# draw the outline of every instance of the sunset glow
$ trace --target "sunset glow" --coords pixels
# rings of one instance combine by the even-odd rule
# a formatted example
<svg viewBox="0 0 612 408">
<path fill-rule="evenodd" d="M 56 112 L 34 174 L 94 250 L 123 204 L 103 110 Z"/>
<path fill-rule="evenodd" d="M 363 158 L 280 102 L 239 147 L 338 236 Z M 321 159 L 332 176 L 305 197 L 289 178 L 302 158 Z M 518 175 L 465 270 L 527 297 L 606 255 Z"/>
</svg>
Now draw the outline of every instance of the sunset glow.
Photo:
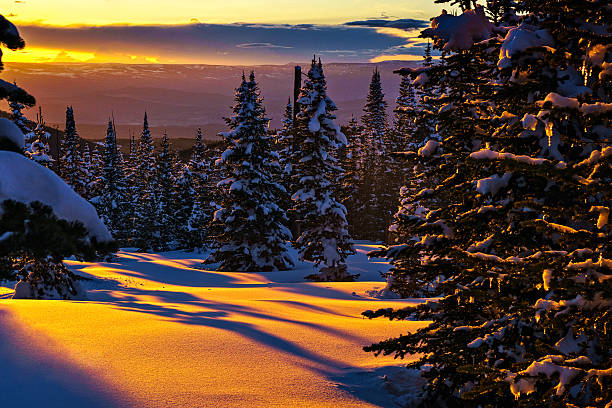
<svg viewBox="0 0 612 408">
<path fill-rule="evenodd" d="M 400 2 L 389 0 L 373 2 L 366 0 L 339 0 L 332 2 L 321 0 L 313 0 L 307 5 L 297 7 L 295 2 L 284 0 L 263 0 L 256 3 L 246 0 L 233 0 L 220 2 L 212 0 L 179 0 L 175 1 L 163 0 L 92 0 L 81 2 L 70 0 L 32 0 L 17 2 L 4 0 L 1 4 L 6 14 L 12 13 L 12 21 L 19 24 L 35 22 L 54 25 L 66 25 L 85 24 L 90 25 L 129 24 L 183 24 L 195 21 L 218 24 L 239 22 L 293 24 L 339 24 L 352 20 L 372 18 L 410 18 L 427 19 L 441 8 L 428 0 L 418 0 L 407 2 Z"/>
<path fill-rule="evenodd" d="M 266 0 L 253 7 L 251 2 L 240 0 L 225 2 L 183 0 L 171 2 L 164 0 L 142 1 L 93 0 L 88 2 L 31 0 L 26 2 L 5 2 L 4 11 L 19 28 L 27 44 L 26 50 L 6 53 L 5 60 L 9 62 L 58 62 L 200 64 L 238 64 L 285 63 L 315 53 L 325 56 L 329 51 L 328 61 L 349 62 L 365 62 L 373 60 L 388 60 L 391 54 L 397 59 L 411 60 L 413 55 L 422 53 L 417 38 L 420 29 L 402 29 L 373 26 L 348 27 L 344 25 L 353 21 L 391 21 L 399 19 L 411 19 L 428 24 L 428 18 L 440 8 L 427 0 L 405 3 L 390 1 L 378 2 L 342 0 L 330 3 L 322 0 L 311 2 L 310 7 L 297 7 L 292 3 L 282 0 Z M 238 39 L 250 38 L 252 44 L 261 44 L 257 54 L 246 48 Z M 332 33 L 324 43 L 311 28 Z M 397 47 L 413 48 L 408 52 L 398 52 Z"/>
</svg>

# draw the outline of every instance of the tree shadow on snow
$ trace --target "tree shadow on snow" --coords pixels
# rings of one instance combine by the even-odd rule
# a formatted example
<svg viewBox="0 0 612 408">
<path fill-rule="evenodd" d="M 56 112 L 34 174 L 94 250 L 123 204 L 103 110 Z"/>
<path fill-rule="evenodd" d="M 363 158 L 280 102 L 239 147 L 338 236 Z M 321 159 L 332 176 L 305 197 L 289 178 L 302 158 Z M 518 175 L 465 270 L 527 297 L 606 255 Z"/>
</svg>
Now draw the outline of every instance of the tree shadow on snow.
<svg viewBox="0 0 612 408">
<path fill-rule="evenodd" d="M 130 405 L 123 401 L 119 401 L 116 396 L 112 396 L 107 384 L 103 383 L 89 375 L 86 371 L 67 362 L 61 354 L 61 349 L 53 348 L 54 355 L 44 352 L 31 341 L 32 334 L 20 333 L 20 329 L 15 325 L 11 323 L 7 312 L 0 310 L 0 359 L 3 373 L 0 377 L 0 405 L 15 408 L 37 407 L 54 408 L 64 408 L 68 406 L 93 408 L 124 407 Z"/>
</svg>

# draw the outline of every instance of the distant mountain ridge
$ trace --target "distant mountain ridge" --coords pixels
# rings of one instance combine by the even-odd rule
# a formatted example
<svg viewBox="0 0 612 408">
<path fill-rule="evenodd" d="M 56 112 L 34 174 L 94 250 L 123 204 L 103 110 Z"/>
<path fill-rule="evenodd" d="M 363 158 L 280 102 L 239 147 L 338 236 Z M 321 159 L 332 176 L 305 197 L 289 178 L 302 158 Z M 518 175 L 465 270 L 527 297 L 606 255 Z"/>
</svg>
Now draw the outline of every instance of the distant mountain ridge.
<svg viewBox="0 0 612 408">
<path fill-rule="evenodd" d="M 217 132 L 224 129 L 223 117 L 230 115 L 234 91 L 243 72 L 254 70 L 262 92 L 268 116 L 272 119 L 270 127 L 278 127 L 283 108 L 292 92 L 294 64 L 249 66 L 191 65 L 135 65 L 113 64 L 53 63 L 7 63 L 2 79 L 16 82 L 36 97 L 48 123 L 62 125 L 67 104 L 74 107 L 78 130 L 83 137 L 90 139 L 104 138 L 106 122 L 113 115 L 117 124 L 120 138 L 128 138 L 130 132 L 139 132 L 144 111 L 148 112 L 154 136 L 159 137 L 165 128 L 170 138 L 191 138 L 198 126 L 203 128 L 207 138 L 214 139 Z M 378 67 L 391 112 L 393 108 L 400 78 L 392 72 L 400 67 L 417 65 L 418 62 L 391 62 L 375 63 L 332 63 L 324 65 L 329 94 L 339 107 L 337 113 L 340 124 L 347 122 L 353 114 L 359 118 L 367 92 L 372 70 Z M 30 118 L 35 118 L 36 107 L 23 112 Z M 301 63 L 304 70 L 309 66 L 305 63 Z"/>
</svg>

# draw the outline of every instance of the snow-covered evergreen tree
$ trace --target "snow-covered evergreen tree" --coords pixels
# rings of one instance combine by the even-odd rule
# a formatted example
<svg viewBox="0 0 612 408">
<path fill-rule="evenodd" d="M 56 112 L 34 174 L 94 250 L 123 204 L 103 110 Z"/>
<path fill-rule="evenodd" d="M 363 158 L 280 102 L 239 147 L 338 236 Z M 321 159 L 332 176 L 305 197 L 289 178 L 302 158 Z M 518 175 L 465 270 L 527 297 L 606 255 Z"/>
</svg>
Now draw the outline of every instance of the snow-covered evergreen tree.
<svg viewBox="0 0 612 408">
<path fill-rule="evenodd" d="M 194 195 L 191 201 L 192 205 L 187 233 L 190 242 L 187 247 L 191 249 L 202 248 L 209 234 L 208 229 L 213 217 L 214 212 L 218 209 L 214 203 L 214 193 L 217 189 L 215 184 L 220 181 L 220 177 L 214 177 L 211 161 L 216 160 L 211 158 L 212 151 L 206 145 L 203 141 L 202 129 L 198 128 L 192 154 L 188 164 L 189 173 L 184 173 L 183 181 L 179 180 L 179 190 L 185 190 L 187 184 L 190 184 Z"/>
<path fill-rule="evenodd" d="M 31 134 L 30 140 L 28 140 L 28 135 L 26 135 L 26 143 L 25 156 L 50 169 L 54 161 L 50 155 L 50 150 L 48 142 L 50 135 L 46 130 L 41 108 L 39 108 L 39 112 L 37 115 L 37 121 L 35 129 Z"/>
<path fill-rule="evenodd" d="M 175 153 L 171 151 L 171 147 L 166 133 L 164 133 L 161 143 L 160 150 L 156 160 L 156 174 L 155 179 L 157 183 L 156 189 L 156 193 L 159 209 L 160 240 L 159 242 L 160 248 L 164 250 L 173 249 L 177 243 L 177 232 L 180 227 L 177 223 L 176 214 L 176 206 L 177 202 L 176 189 L 176 173 L 175 175 L 176 164 Z"/>
<path fill-rule="evenodd" d="M 11 120 L 19 127 L 22 132 L 26 135 L 32 131 L 29 125 L 29 120 L 23 115 L 22 111 L 25 107 L 25 105 L 17 101 L 13 100 L 9 97 L 9 107 L 11 115 Z"/>
<path fill-rule="evenodd" d="M 351 280 L 355 277 L 348 272 L 345 262 L 346 257 L 353 253 L 352 242 L 347 230 L 346 211 L 345 207 L 339 203 L 334 195 L 334 183 L 343 171 L 338 165 L 334 152 L 338 145 L 346 145 L 346 138 L 335 121 L 334 111 L 338 109 L 327 93 L 326 83 L 321 62 L 313 59 L 304 84 L 300 92 L 294 132 L 295 146 L 300 149 L 294 152 L 296 163 L 293 176 L 297 190 L 293 195 L 294 211 L 302 233 L 294 242 L 299 251 L 300 260 L 313 261 L 317 266 L 321 265 L 320 273 L 310 278 L 320 280 Z"/>
<path fill-rule="evenodd" d="M 148 124 L 148 115 L 145 113 L 142 132 L 139 141 L 137 149 L 137 159 L 135 177 L 135 181 L 137 184 L 137 190 L 134 203 L 134 225 L 135 245 L 142 250 L 154 250 L 160 248 L 160 231 L 162 227 L 160 224 L 160 216 L 159 203 L 157 194 L 156 163 L 154 152 L 154 146 Z"/>
<path fill-rule="evenodd" d="M 292 174 L 295 160 L 295 156 L 293 153 L 294 148 L 293 127 L 293 107 L 290 98 L 283 112 L 282 124 L 281 128 L 276 134 L 275 150 L 278 154 L 281 171 L 280 176 L 280 180 L 285 190 L 280 199 L 280 205 L 286 211 L 288 219 L 287 225 L 291 228 L 295 227 L 294 213 L 291 210 L 293 206 L 291 198 L 292 194 L 296 190 L 292 180 L 293 180 Z"/>
<path fill-rule="evenodd" d="M 192 150 L 192 155 L 188 163 L 191 174 L 194 178 L 195 185 L 197 185 L 196 190 L 199 194 L 205 194 L 205 187 L 209 170 L 209 164 L 206 159 L 207 157 L 207 150 L 206 146 L 203 142 L 203 136 L 201 128 L 197 128 L 196 138 Z"/>
<path fill-rule="evenodd" d="M 377 68 L 373 72 L 366 101 L 361 119 L 364 130 L 364 134 L 369 154 L 373 156 L 378 155 L 383 155 L 388 149 L 393 150 L 395 147 L 390 145 L 388 124 L 386 111 L 387 103 L 384 98 L 381 81 L 380 74 Z"/>
<path fill-rule="evenodd" d="M 209 218 L 202 209 L 202 205 L 200 202 L 200 197 L 194 189 L 194 178 L 191 172 L 189 165 L 182 165 L 179 174 L 176 185 L 176 201 L 175 205 L 176 209 L 175 217 L 177 242 L 180 249 L 194 250 L 202 248 L 204 245 Z"/>
<path fill-rule="evenodd" d="M 612 152 L 610 128 L 610 75 L 605 66 L 612 57 L 604 32 L 610 28 L 606 1 L 515 1 L 520 21 L 514 27 L 501 20 L 498 27 L 489 22 L 481 6 L 455 17 L 445 13 L 432 21 L 432 27 L 424 32 L 443 53 L 443 64 L 409 72 L 415 79 L 422 74 L 447 90 L 431 103 L 438 108 L 437 133 L 441 141 L 424 146 L 418 155 L 434 163 L 439 183 L 433 182 L 433 172 L 423 175 L 432 186 L 405 198 L 420 207 L 400 220 L 409 240 L 386 251 L 394 266 L 395 290 L 411 295 L 427 286 L 442 298 L 398 311 L 369 312 L 365 315 L 432 320 L 432 324 L 413 333 L 368 347 L 369 351 L 423 356 L 409 366 L 422 369 L 427 382 L 418 406 L 562 407 L 607 407 L 612 398 L 609 324 L 611 308 L 611 231 L 608 219 L 612 197 Z"/>
<path fill-rule="evenodd" d="M 276 149 L 279 153 L 280 163 L 283 176 L 283 179 L 290 180 L 291 178 L 292 161 L 293 155 L 292 156 L 293 144 L 293 108 L 290 98 L 283 112 L 283 117 L 281 123 L 281 127 L 276 136 L 276 143 L 277 147 Z M 284 184 L 287 190 L 291 191 L 290 185 L 286 183 Z"/>
<path fill-rule="evenodd" d="M 83 196 L 86 194 L 85 177 L 83 170 L 83 160 L 81 152 L 81 140 L 77 132 L 75 122 L 73 109 L 70 105 L 66 111 L 66 120 L 64 136 L 61 142 L 61 150 L 62 154 L 59 160 L 60 175 L 79 195 Z"/>
<path fill-rule="evenodd" d="M 365 175 L 363 171 L 364 159 L 364 144 L 363 129 L 353 115 L 351 119 L 345 127 L 343 132 L 347 140 L 346 149 L 339 158 L 341 167 L 344 171 L 339 182 L 339 192 L 338 198 L 340 203 L 345 206 L 347 212 L 346 216 L 349 232 L 352 237 L 356 237 L 363 233 L 362 228 L 363 217 L 366 207 L 366 203 L 362 194 L 364 189 L 363 182 Z"/>
<path fill-rule="evenodd" d="M 401 151 L 405 149 L 408 140 L 410 140 L 415 128 L 415 118 L 418 114 L 418 104 L 416 95 L 413 87 L 411 78 L 407 75 L 402 77 L 399 89 L 399 94 L 396 103 L 394 122 L 394 138 L 397 143 L 397 150 Z"/>
<path fill-rule="evenodd" d="M 401 174 L 397 169 L 397 162 L 390 154 L 397 150 L 400 144 L 395 136 L 396 134 L 388 128 L 386 107 L 387 103 L 384 98 L 379 72 L 377 68 L 373 73 L 362 118 L 364 144 L 360 172 L 360 181 L 357 193 L 363 211 L 357 215 L 361 220 L 360 231 L 360 238 L 385 241 L 387 236 L 387 228 L 391 221 L 395 206 L 397 193 L 402 180 Z"/>
<path fill-rule="evenodd" d="M 129 222 L 130 199 L 128 193 L 124 171 L 123 164 L 117 144 L 115 130 L 113 122 L 109 120 L 105 142 L 103 160 L 102 175 L 97 181 L 100 186 L 100 195 L 92 200 L 97 208 L 100 217 L 116 239 L 123 245 L 128 244 L 130 227 Z"/>
<path fill-rule="evenodd" d="M 209 257 L 209 262 L 220 262 L 219 270 L 246 271 L 286 270 L 294 264 L 287 249 L 291 234 L 284 224 L 286 220 L 285 213 L 279 204 L 284 189 L 279 182 L 280 167 L 278 161 L 278 155 L 272 150 L 267 128 L 268 120 L 253 72 L 248 80 L 243 76 L 241 85 L 236 89 L 235 101 L 232 117 L 225 119 L 230 131 L 223 133 L 227 147 L 220 160 L 228 177 L 219 183 L 223 191 L 223 199 L 220 209 L 215 212 L 214 220 L 222 229 L 216 237 L 215 252 Z"/>
</svg>

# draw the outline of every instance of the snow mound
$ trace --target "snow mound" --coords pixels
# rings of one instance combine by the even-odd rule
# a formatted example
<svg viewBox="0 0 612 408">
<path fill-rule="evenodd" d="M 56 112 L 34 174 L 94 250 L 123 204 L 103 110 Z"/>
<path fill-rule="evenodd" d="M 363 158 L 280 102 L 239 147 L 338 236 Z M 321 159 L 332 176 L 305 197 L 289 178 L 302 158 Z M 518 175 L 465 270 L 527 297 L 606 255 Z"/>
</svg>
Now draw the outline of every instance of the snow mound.
<svg viewBox="0 0 612 408">
<path fill-rule="evenodd" d="M 418 155 L 424 157 L 428 157 L 432 155 L 437 149 L 441 144 L 440 142 L 433 140 L 428 140 L 426 144 L 422 147 L 418 149 Z"/>
<path fill-rule="evenodd" d="M 58 218 L 70 221 L 80 221 L 88 231 L 89 235 L 101 242 L 111 241 L 112 237 L 108 230 L 99 218 L 93 206 L 75 192 L 58 176 L 54 172 L 17 153 L 6 151 L 0 151 L 0 202 L 10 199 L 20 202 L 29 203 L 38 201 L 51 207 Z"/>
<path fill-rule="evenodd" d="M 436 38 L 444 41 L 443 51 L 456 51 L 465 50 L 471 48 L 474 42 L 481 41 L 490 38 L 493 33 L 494 25 L 487 19 L 483 6 L 479 6 L 472 10 L 467 10 L 459 16 L 455 16 L 448 14 L 445 9 L 440 16 L 434 18 L 431 23 L 431 27 L 422 32 L 422 36 Z"/>
<path fill-rule="evenodd" d="M 0 139 L 5 138 L 9 140 L 13 143 L 20 149 L 24 149 L 25 145 L 25 137 L 24 135 L 17 125 L 14 124 L 11 120 L 4 118 L 0 118 Z"/>
<path fill-rule="evenodd" d="M 511 67 L 511 57 L 516 54 L 524 51 L 529 48 L 540 46 L 550 46 L 553 44 L 553 40 L 549 33 L 545 29 L 539 30 L 533 30 L 533 28 L 528 25 L 520 25 L 520 26 L 510 29 L 505 37 L 500 50 L 498 65 L 500 69 Z"/>
</svg>

